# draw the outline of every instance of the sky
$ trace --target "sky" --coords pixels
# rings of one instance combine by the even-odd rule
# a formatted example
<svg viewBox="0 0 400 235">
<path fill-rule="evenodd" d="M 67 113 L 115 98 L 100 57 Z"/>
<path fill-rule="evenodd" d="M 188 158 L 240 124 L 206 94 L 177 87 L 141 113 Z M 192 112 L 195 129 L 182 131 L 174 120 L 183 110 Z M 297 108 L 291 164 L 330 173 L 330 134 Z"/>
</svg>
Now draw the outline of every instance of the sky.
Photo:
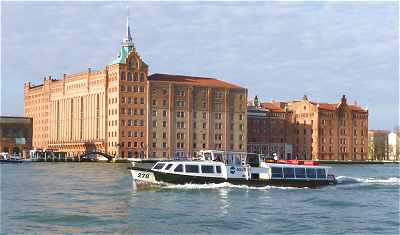
<svg viewBox="0 0 400 235">
<path fill-rule="evenodd" d="M 126 18 L 128 14 L 135 46 L 142 59 L 149 65 L 150 73 L 162 73 L 214 77 L 248 88 L 250 100 L 257 94 L 263 101 L 286 101 L 300 99 L 306 94 L 311 101 L 337 103 L 344 93 L 350 103 L 356 102 L 369 111 L 369 128 L 392 130 L 399 122 L 399 6 L 397 2 L 68 2 L 3 2 L 1 12 L 1 115 L 23 115 L 23 86 L 26 81 L 36 84 L 43 83 L 43 77 L 50 75 L 58 80 L 63 74 L 79 73 L 89 68 L 101 70 L 116 57 L 124 34 Z"/>
</svg>

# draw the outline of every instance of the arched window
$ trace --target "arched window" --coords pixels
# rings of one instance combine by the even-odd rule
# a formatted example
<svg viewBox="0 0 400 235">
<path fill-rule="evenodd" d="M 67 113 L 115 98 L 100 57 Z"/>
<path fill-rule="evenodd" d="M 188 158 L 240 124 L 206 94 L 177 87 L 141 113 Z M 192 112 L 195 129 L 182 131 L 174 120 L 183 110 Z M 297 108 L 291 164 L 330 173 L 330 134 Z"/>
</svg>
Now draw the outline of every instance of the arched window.
<svg viewBox="0 0 400 235">
<path fill-rule="evenodd" d="M 132 81 L 132 73 L 128 72 L 128 76 L 127 80 L 130 81 Z"/>
<path fill-rule="evenodd" d="M 136 60 L 137 59 L 133 58 L 129 61 L 129 69 L 133 69 L 136 68 L 137 62 L 136 64 Z"/>
<path fill-rule="evenodd" d="M 141 73 L 140 76 L 140 82 L 143 82 L 144 80 L 144 73 Z"/>
<path fill-rule="evenodd" d="M 134 81 L 138 81 L 138 73 L 134 73 Z"/>
</svg>

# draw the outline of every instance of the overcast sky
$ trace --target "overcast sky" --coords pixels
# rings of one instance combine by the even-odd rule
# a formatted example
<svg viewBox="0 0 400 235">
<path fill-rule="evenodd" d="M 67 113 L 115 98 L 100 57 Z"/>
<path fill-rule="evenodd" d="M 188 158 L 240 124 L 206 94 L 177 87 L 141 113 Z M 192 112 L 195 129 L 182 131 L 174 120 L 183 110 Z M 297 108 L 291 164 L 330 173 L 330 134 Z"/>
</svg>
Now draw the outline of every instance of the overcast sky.
<svg viewBox="0 0 400 235">
<path fill-rule="evenodd" d="M 1 115 L 23 115 L 23 81 L 30 81 L 37 84 L 42 82 L 44 76 L 51 75 L 59 79 L 63 73 L 77 73 L 91 68 L 100 70 L 116 56 L 123 36 L 128 5 L 135 46 L 142 58 L 150 67 L 150 73 L 164 73 L 216 77 L 248 88 L 250 98 L 257 94 L 264 101 L 276 100 L 284 101 L 302 98 L 305 93 L 313 101 L 337 103 L 342 94 L 346 94 L 350 103 L 356 101 L 369 110 L 369 129 L 392 129 L 399 121 L 399 7 L 397 2 L 245 2 L 238 3 L 228 2 L 147 2 L 113 3 L 109 2 L 95 3 L 84 2 L 66 3 L 55 3 L 3 2 L 1 16 Z"/>
</svg>

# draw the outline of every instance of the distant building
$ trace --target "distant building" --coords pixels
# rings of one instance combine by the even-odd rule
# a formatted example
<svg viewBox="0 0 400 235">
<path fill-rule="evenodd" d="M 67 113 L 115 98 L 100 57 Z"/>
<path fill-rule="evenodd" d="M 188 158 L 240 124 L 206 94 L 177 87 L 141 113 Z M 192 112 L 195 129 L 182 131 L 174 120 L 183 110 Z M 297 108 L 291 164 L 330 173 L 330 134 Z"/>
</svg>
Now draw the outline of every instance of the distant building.
<svg viewBox="0 0 400 235">
<path fill-rule="evenodd" d="M 248 140 L 247 147 L 248 152 L 260 153 L 273 158 L 274 153 L 278 155 L 280 159 L 293 159 L 292 130 L 291 119 L 292 113 L 285 108 L 282 108 L 279 103 L 260 103 L 258 106 L 249 104 L 247 112 L 247 136 Z"/>
<path fill-rule="evenodd" d="M 400 159 L 400 129 L 399 129 L 395 131 L 397 132 L 390 132 L 388 136 L 389 152 L 389 160 L 395 161 L 393 160 L 399 161 Z"/>
<path fill-rule="evenodd" d="M 247 142 L 247 132 L 246 111 L 247 89 L 212 78 L 158 74 L 148 75 L 149 68 L 136 51 L 127 21 L 126 32 L 119 51 L 118 57 L 99 71 L 89 70 L 76 74 L 64 75 L 63 79 L 56 80 L 49 77 L 44 79 L 43 84 L 37 85 L 26 83 L 24 87 L 24 106 L 25 116 L 33 118 L 33 146 L 37 148 L 49 148 L 67 152 L 70 155 L 78 155 L 88 151 L 98 151 L 115 157 L 170 158 L 177 156 L 191 156 L 200 149 L 245 150 Z"/>
<path fill-rule="evenodd" d="M 148 125 L 149 129 L 148 138 L 150 157 L 156 158 L 189 157 L 195 156 L 198 151 L 204 149 L 208 149 L 242 151 L 246 151 L 247 121 L 246 112 L 247 94 L 247 90 L 241 87 L 219 80 L 213 78 L 182 76 L 178 75 L 154 74 L 149 77 L 149 103 L 148 107 L 149 113 Z"/>
<path fill-rule="evenodd" d="M 248 106 L 248 151 L 270 154 L 277 153 L 282 158 L 288 159 L 311 160 L 367 160 L 368 140 L 368 111 L 355 104 L 348 104 L 345 96 L 342 97 L 339 103 L 322 103 L 309 101 L 307 96 L 304 96 L 303 100 L 286 102 L 278 102 L 274 101 L 264 103 L 260 102 L 259 106 L 257 107 L 250 103 Z"/>
<path fill-rule="evenodd" d="M 343 95 L 339 103 L 324 103 L 309 101 L 307 96 L 304 96 L 303 100 L 288 102 L 287 107 L 293 114 L 292 122 L 294 125 L 294 150 L 295 158 L 300 159 L 327 160 L 367 160 L 368 138 L 368 111 L 355 104 L 348 104 L 345 96 Z"/>
<path fill-rule="evenodd" d="M 10 153 L 25 154 L 32 149 L 32 118 L 18 117 L 14 117 L 0 116 L 0 151 Z"/>
<path fill-rule="evenodd" d="M 368 152 L 368 156 L 369 160 L 389 160 L 389 145 L 388 138 L 389 132 L 384 130 L 369 130 L 368 132 L 368 136 L 369 140 L 368 143 L 368 147 L 369 151 Z"/>
</svg>

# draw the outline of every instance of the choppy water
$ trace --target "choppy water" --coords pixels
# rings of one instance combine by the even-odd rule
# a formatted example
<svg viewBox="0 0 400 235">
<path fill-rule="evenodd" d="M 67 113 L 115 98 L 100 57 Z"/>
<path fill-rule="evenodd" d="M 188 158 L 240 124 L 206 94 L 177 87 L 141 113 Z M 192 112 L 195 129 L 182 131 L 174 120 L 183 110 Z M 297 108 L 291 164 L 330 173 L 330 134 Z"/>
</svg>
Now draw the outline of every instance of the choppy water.
<svg viewBox="0 0 400 235">
<path fill-rule="evenodd" d="M 6 234 L 26 233 L 31 234 L 88 233 L 141 234 L 300 234 L 399 234 L 399 196 L 400 178 L 398 165 L 369 165 L 333 166 L 339 181 L 339 185 L 316 189 L 304 189 L 277 187 L 254 188 L 235 186 L 225 184 L 172 186 L 142 190 L 135 189 L 126 164 L 88 163 L 25 163 L 21 164 L 0 164 L 1 176 L 1 233 Z"/>
</svg>

